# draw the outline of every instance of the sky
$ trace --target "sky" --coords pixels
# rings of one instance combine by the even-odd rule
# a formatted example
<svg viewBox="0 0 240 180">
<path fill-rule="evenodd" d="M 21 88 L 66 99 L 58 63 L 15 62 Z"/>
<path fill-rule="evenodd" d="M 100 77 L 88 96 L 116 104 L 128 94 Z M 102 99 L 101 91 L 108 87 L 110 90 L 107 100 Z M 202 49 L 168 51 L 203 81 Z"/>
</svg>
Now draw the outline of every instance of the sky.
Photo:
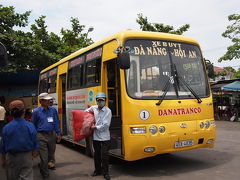
<svg viewBox="0 0 240 180">
<path fill-rule="evenodd" d="M 0 4 L 4 6 L 14 6 L 16 12 L 23 13 L 26 11 L 31 10 L 32 12 L 29 18 L 30 24 L 33 24 L 35 19 L 42 15 L 46 15 L 46 25 L 48 26 L 47 31 L 59 34 L 61 28 L 67 29 L 71 28 L 70 18 L 73 17 L 79 19 L 81 25 L 85 25 L 87 30 L 88 28 L 93 27 L 93 31 L 89 32 L 89 36 L 95 42 L 99 41 L 104 38 L 120 31 L 129 29 L 134 30 L 140 30 L 140 26 L 136 22 L 137 14 L 141 13 L 148 18 L 148 21 L 152 23 L 162 23 L 165 25 L 171 25 L 176 29 L 181 26 L 186 24 L 190 24 L 190 29 L 183 35 L 193 38 L 199 42 L 203 52 L 203 56 L 211 61 L 215 66 L 222 67 L 231 66 L 236 69 L 240 68 L 240 59 L 230 61 L 226 61 L 219 63 L 218 59 L 225 54 L 228 46 L 232 44 L 229 39 L 222 37 L 222 34 L 230 23 L 227 18 L 231 14 L 240 14 L 240 0 L 117 0 L 34 0 L 0 0 Z"/>
</svg>

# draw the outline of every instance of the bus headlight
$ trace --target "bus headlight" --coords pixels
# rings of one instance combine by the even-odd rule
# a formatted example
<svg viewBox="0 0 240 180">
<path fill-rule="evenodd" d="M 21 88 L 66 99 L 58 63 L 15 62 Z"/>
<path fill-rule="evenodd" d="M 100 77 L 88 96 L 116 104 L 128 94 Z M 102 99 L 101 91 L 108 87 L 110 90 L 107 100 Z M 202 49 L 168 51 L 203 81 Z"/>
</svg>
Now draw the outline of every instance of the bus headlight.
<svg viewBox="0 0 240 180">
<path fill-rule="evenodd" d="M 150 127 L 149 130 L 152 135 L 156 134 L 158 129 L 157 128 L 157 127 L 153 125 L 153 126 Z"/>
<path fill-rule="evenodd" d="M 203 129 L 204 127 L 204 122 L 200 122 L 200 128 Z"/>
<path fill-rule="evenodd" d="M 208 121 L 205 122 L 205 127 L 208 129 L 210 126 L 210 122 Z"/>
<path fill-rule="evenodd" d="M 210 121 L 211 126 L 215 126 L 215 121 L 213 120 Z"/>
<path fill-rule="evenodd" d="M 146 127 L 130 127 L 131 134 L 145 134 L 146 132 Z"/>
<path fill-rule="evenodd" d="M 162 133 L 166 132 L 165 131 L 165 127 L 164 126 L 160 126 L 159 128 L 159 132 Z"/>
</svg>

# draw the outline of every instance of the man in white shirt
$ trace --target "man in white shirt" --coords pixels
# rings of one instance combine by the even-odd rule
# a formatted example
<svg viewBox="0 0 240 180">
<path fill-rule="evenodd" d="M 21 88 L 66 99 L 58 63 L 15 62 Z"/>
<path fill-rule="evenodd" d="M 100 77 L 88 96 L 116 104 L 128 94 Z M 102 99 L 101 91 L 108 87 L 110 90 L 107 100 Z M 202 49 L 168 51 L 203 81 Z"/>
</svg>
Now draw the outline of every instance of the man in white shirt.
<svg viewBox="0 0 240 180">
<path fill-rule="evenodd" d="M 111 121 L 112 115 L 111 111 L 106 105 L 105 107 L 106 101 L 106 97 L 105 93 L 101 92 L 96 95 L 96 99 L 97 105 L 91 107 L 85 110 L 87 112 L 93 112 L 94 114 L 95 119 L 96 123 L 90 128 L 94 130 L 93 135 L 93 146 L 95 151 L 94 154 L 94 160 L 95 168 L 94 172 L 91 176 L 97 176 L 103 174 L 103 175 L 106 180 L 110 180 L 109 171 L 109 162 L 108 152 L 110 145 L 110 133 L 109 129 Z"/>
<path fill-rule="evenodd" d="M 2 106 L 1 105 L 1 101 L 0 103 L 0 136 L 1 136 L 3 125 L 4 127 L 5 119 L 5 115 L 6 111 L 4 107 Z"/>
</svg>

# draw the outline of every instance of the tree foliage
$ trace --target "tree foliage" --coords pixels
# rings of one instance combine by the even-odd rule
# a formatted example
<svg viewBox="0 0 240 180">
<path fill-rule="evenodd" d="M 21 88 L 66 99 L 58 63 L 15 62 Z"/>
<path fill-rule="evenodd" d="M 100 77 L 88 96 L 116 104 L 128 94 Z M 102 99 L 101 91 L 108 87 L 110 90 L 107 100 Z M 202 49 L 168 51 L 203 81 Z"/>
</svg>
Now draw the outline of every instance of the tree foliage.
<svg viewBox="0 0 240 180">
<path fill-rule="evenodd" d="M 229 66 L 222 68 L 226 71 L 218 72 L 215 71 L 214 74 L 215 77 L 220 76 L 225 76 L 230 75 L 231 78 L 234 78 L 236 73 L 238 72 L 233 68 L 234 67 Z"/>
<path fill-rule="evenodd" d="M 31 11 L 27 11 L 21 14 L 16 13 L 13 6 L 5 7 L 0 4 L 0 41 L 6 46 L 8 53 L 8 61 L 9 63 L 7 69 L 1 69 L 0 71 L 10 71 L 29 70 L 42 69 L 56 62 L 62 58 L 74 52 L 79 49 L 87 46 L 93 43 L 92 39 L 87 37 L 89 35 L 85 31 L 85 25 L 81 25 L 77 18 L 71 18 L 70 21 L 72 25 L 72 29 L 61 29 L 60 35 L 47 31 L 47 26 L 45 20 L 46 16 L 41 16 L 35 20 L 35 23 L 30 26 L 30 30 L 28 32 L 21 30 L 29 25 L 28 21 Z"/>
<path fill-rule="evenodd" d="M 218 60 L 219 62 L 227 60 L 238 59 L 240 58 L 240 15 L 238 14 L 233 14 L 228 16 L 228 20 L 231 22 L 231 25 L 227 26 L 227 30 L 222 34 L 223 37 L 228 38 L 232 41 L 233 44 L 227 48 L 227 52 Z"/>
<path fill-rule="evenodd" d="M 225 71 L 226 69 L 227 71 L 232 73 L 236 73 L 236 71 L 233 67 L 229 66 L 228 67 L 224 67 Z"/>
<path fill-rule="evenodd" d="M 233 75 L 233 78 L 238 78 L 236 79 L 240 78 L 240 67 L 237 72 Z"/>
<path fill-rule="evenodd" d="M 214 75 L 215 77 L 220 76 L 226 76 L 227 74 L 227 72 L 214 72 Z"/>
<path fill-rule="evenodd" d="M 143 17 L 143 14 L 139 13 L 141 14 L 138 14 L 138 19 L 137 17 L 136 22 L 140 25 L 140 29 L 144 31 L 162 32 L 168 33 L 181 35 L 185 32 L 190 28 L 190 25 L 188 24 L 186 24 L 182 26 L 176 30 L 174 30 L 174 27 L 169 25 L 165 25 L 161 23 L 152 23 L 148 22 L 148 21 L 147 17 Z"/>
<path fill-rule="evenodd" d="M 88 38 L 88 32 L 84 33 L 85 25 L 81 25 L 78 19 L 76 18 L 71 18 L 72 28 L 71 30 L 67 29 L 66 30 L 62 28 L 61 30 L 62 38 L 62 43 L 63 43 L 59 51 L 59 53 L 63 55 L 65 54 L 69 54 L 81 48 L 83 48 L 93 43 L 93 42 L 91 38 Z"/>
<path fill-rule="evenodd" d="M 0 4 L 0 25 L 1 23 L 0 30 L 0 42 L 1 42 L 5 45 L 8 52 L 8 58 L 11 63 L 10 63 L 8 68 L 9 70 L 13 70 L 25 68 L 22 62 L 26 57 L 28 53 L 27 48 L 29 43 L 28 39 L 30 38 L 31 40 L 31 35 L 30 33 L 26 33 L 20 30 L 14 30 L 15 27 L 21 28 L 22 27 L 26 27 L 28 23 L 28 18 L 31 12 L 29 11 L 26 12 L 22 14 L 16 13 L 15 14 L 14 7 L 10 6 L 11 7 L 4 7 Z"/>
</svg>

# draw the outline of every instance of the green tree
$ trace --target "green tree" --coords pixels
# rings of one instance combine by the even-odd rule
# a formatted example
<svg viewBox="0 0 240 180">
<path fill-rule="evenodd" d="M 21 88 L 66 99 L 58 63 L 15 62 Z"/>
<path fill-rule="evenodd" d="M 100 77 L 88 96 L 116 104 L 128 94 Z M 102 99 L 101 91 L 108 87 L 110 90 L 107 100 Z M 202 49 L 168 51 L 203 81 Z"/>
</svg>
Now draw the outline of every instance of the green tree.
<svg viewBox="0 0 240 180">
<path fill-rule="evenodd" d="M 238 14 L 233 14 L 228 16 L 228 20 L 231 22 L 231 25 L 227 26 L 227 30 L 222 34 L 223 37 L 228 38 L 232 41 L 233 44 L 227 48 L 227 52 L 218 60 L 219 62 L 227 60 L 238 59 L 240 58 L 240 15 Z"/>
<path fill-rule="evenodd" d="M 5 45 L 8 52 L 8 57 L 9 63 L 8 68 L 2 69 L 0 71 L 12 71 L 42 69 L 56 62 L 62 58 L 76 51 L 93 43 L 92 39 L 87 37 L 89 32 L 85 32 L 85 25 L 80 25 L 78 18 L 71 18 L 72 29 L 68 30 L 61 29 L 61 35 L 59 36 L 52 32 L 47 32 L 47 26 L 45 22 L 45 16 L 41 16 L 35 20 L 35 23 L 31 25 L 29 32 L 22 31 L 21 28 L 28 26 L 28 19 L 30 15 L 31 11 L 27 11 L 22 14 L 16 13 L 13 6 L 6 7 L 0 6 L 0 41 Z"/>
<path fill-rule="evenodd" d="M 214 72 L 215 77 L 220 76 L 226 76 L 227 74 L 227 72 Z"/>
<path fill-rule="evenodd" d="M 73 29 L 63 29 L 62 27 L 61 31 L 62 39 L 61 38 L 62 45 L 59 50 L 58 53 L 59 53 L 63 56 L 65 56 L 77 50 L 85 47 L 93 43 L 92 39 L 87 37 L 88 36 L 88 32 L 84 32 L 85 26 L 86 25 L 81 25 L 78 19 L 76 18 L 71 18 L 72 28 Z"/>
<path fill-rule="evenodd" d="M 233 75 L 233 78 L 240 78 L 240 67 L 237 72 Z"/>
<path fill-rule="evenodd" d="M 31 25 L 32 35 L 32 39 L 30 48 L 31 48 L 32 55 L 29 58 L 29 64 L 28 64 L 31 69 L 42 69 L 50 65 L 59 60 L 59 59 L 63 57 L 59 54 L 58 53 L 58 49 L 62 46 L 61 39 L 59 36 L 52 32 L 50 34 L 47 30 L 47 27 L 45 21 L 46 16 L 40 16 L 36 21 L 35 19 L 35 24 Z"/>
<path fill-rule="evenodd" d="M 148 21 L 147 17 L 143 17 L 143 14 L 139 13 L 141 14 L 138 14 L 138 19 L 137 17 L 136 22 L 140 25 L 140 29 L 144 31 L 146 31 L 161 32 L 168 33 L 181 35 L 185 32 L 190 28 L 190 25 L 188 24 L 186 24 L 182 26 L 176 30 L 174 30 L 174 27 L 169 25 L 165 25 L 161 23 L 152 23 L 148 22 Z"/>
<path fill-rule="evenodd" d="M 236 71 L 233 67 L 229 66 L 228 67 L 224 67 L 225 71 L 226 69 L 227 71 L 232 73 L 236 73 Z"/>
<path fill-rule="evenodd" d="M 28 18 L 31 12 L 30 11 L 26 11 L 25 13 L 20 14 L 15 12 L 13 6 L 5 7 L 3 7 L 0 3 L 0 25 L 1 23 L 0 30 L 0 42 L 1 42 L 5 45 L 8 52 L 9 65 L 7 69 L 7 70 L 11 71 L 15 71 L 19 69 L 19 70 L 27 68 L 26 63 L 25 65 L 24 61 L 27 57 L 28 52 L 27 49 L 29 42 L 29 38 L 31 38 L 31 33 L 26 33 L 21 30 L 14 30 L 15 27 L 17 29 L 28 26 Z"/>
</svg>

